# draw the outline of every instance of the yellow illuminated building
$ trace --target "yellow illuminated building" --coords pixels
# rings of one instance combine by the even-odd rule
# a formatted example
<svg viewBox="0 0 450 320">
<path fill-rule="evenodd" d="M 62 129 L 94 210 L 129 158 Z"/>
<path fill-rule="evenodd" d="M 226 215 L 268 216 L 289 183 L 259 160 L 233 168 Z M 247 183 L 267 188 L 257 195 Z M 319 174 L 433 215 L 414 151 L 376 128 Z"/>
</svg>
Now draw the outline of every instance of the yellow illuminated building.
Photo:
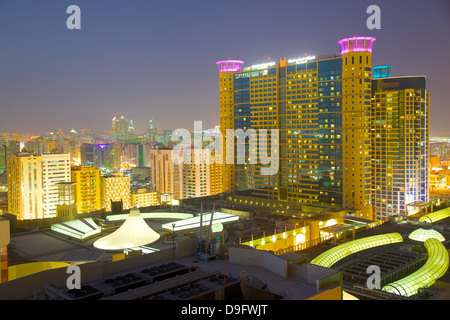
<svg viewBox="0 0 450 320">
<path fill-rule="evenodd" d="M 342 60 L 342 139 L 343 195 L 342 204 L 345 209 L 355 209 L 360 210 L 360 217 L 372 220 L 374 219 L 371 203 L 371 140 L 371 124 L 370 120 L 372 65 L 372 46 L 375 39 L 368 37 L 354 37 L 339 41 L 341 46 Z"/>
<path fill-rule="evenodd" d="M 130 181 L 130 177 L 124 177 L 122 171 L 117 171 L 119 172 L 114 172 L 107 176 L 102 177 L 101 190 L 102 206 L 107 212 L 111 212 L 111 201 L 122 201 L 122 208 L 127 209 L 131 208 L 131 198 Z"/>
<path fill-rule="evenodd" d="M 171 194 L 173 199 L 179 200 L 183 199 L 183 163 L 177 164 L 172 161 L 172 148 L 161 148 L 159 149 L 150 149 L 150 164 L 151 170 L 150 174 L 152 185 L 152 191 L 157 192 L 157 194 Z"/>
<path fill-rule="evenodd" d="M 210 195 L 215 195 L 221 193 L 222 193 L 223 187 L 222 181 L 223 171 L 223 166 L 219 159 L 218 160 L 219 156 L 215 156 L 213 153 L 211 156 L 212 160 L 209 166 L 210 173 L 209 177 L 210 191 Z"/>
<path fill-rule="evenodd" d="M 425 203 L 429 201 L 429 187 L 430 179 L 428 151 L 429 147 L 429 92 L 426 88 L 426 76 L 403 76 L 397 77 L 374 78 L 372 82 L 373 97 L 371 114 L 372 142 L 372 201 L 376 214 L 376 219 L 385 219 L 390 216 L 407 214 L 406 206 L 416 202 L 421 202 Z"/>
<path fill-rule="evenodd" d="M 77 213 L 85 213 L 102 209 L 101 202 L 101 174 L 100 169 L 98 169 L 93 166 L 77 166 L 72 168 L 71 173 L 71 181 L 76 183 L 75 186 L 75 200 L 77 207 Z"/>
<path fill-rule="evenodd" d="M 344 193 L 355 196 L 354 206 L 346 196 L 345 208 L 359 209 L 364 206 L 367 210 L 370 203 L 370 187 L 368 197 L 365 193 L 362 201 L 356 200 L 366 185 L 370 185 L 369 178 L 364 177 L 365 182 L 361 185 L 358 178 L 358 190 L 344 190 L 343 175 L 343 124 L 345 116 L 353 116 L 352 123 L 345 123 L 347 130 L 362 130 L 367 136 L 369 128 L 361 129 L 354 126 L 365 122 L 368 112 L 362 112 L 363 106 L 370 107 L 370 95 L 365 90 L 370 90 L 371 67 L 371 53 L 360 50 L 356 61 L 360 65 L 355 72 L 356 65 L 347 66 L 345 61 L 352 63 L 353 47 L 348 52 L 343 49 L 341 55 L 306 56 L 293 59 L 282 59 L 278 62 L 271 61 L 242 68 L 242 61 L 225 60 L 217 62 L 219 68 L 221 133 L 225 135 L 226 129 L 255 130 L 247 135 L 250 140 L 248 154 L 252 153 L 260 159 L 262 155 L 272 156 L 271 140 L 273 132 L 279 132 L 278 155 L 278 170 L 276 174 L 268 175 L 261 175 L 262 168 L 267 167 L 266 163 L 248 163 L 224 166 L 225 174 L 235 180 L 224 179 L 225 184 L 232 192 L 234 187 L 244 186 L 255 194 L 275 200 L 333 206 L 343 206 Z M 370 139 L 366 136 L 362 139 L 353 139 L 353 144 L 358 143 L 358 160 L 361 150 L 364 161 L 362 165 L 370 169 L 369 146 L 361 146 Z M 340 40 L 360 45 L 360 38 Z M 267 131 L 267 144 L 261 147 L 261 137 Z M 371 48 L 374 38 L 367 38 L 367 46 Z M 359 55 L 364 56 L 364 61 L 359 62 Z M 348 141 L 346 148 L 352 148 Z M 349 109 L 343 109 L 347 103 Z"/>
<path fill-rule="evenodd" d="M 34 219 L 40 219 L 44 218 L 43 203 L 42 176 L 42 156 L 37 156 L 30 154 L 16 154 L 8 157 L 7 162 L 8 205 L 8 212 L 17 216 L 17 220 Z"/>
<path fill-rule="evenodd" d="M 154 206 L 158 205 L 158 201 L 157 194 L 156 192 L 148 192 L 144 187 L 143 189 L 139 189 L 134 193 L 131 194 L 131 206 L 139 208 L 142 207 Z"/>
<path fill-rule="evenodd" d="M 400 77 L 390 78 L 390 66 L 372 67 L 372 48 L 376 38 L 356 36 L 339 40 L 340 54 L 309 56 L 271 61 L 244 67 L 242 60 L 224 60 L 216 62 L 219 68 L 220 129 L 225 141 L 223 145 L 223 193 L 251 189 L 252 194 L 272 200 L 337 207 L 349 210 L 357 217 L 369 220 L 383 219 L 396 214 L 404 214 L 406 205 L 415 201 L 428 202 L 429 94 L 425 87 L 425 77 Z M 275 155 L 277 173 L 263 174 L 262 169 L 268 167 L 267 158 Z M 278 146 L 272 150 L 271 138 L 278 133 Z M 241 144 L 245 144 L 245 155 L 236 153 L 240 148 Z M 244 140 L 236 136 L 238 131 L 243 131 Z M 232 138 L 226 134 L 228 129 L 233 133 Z M 265 141 L 260 139 L 267 133 Z"/>
<path fill-rule="evenodd" d="M 223 137 L 226 137 L 227 129 L 234 129 L 235 116 L 234 113 L 234 74 L 242 69 L 243 60 L 229 60 L 226 60 L 217 62 L 220 74 L 219 79 L 219 93 L 220 115 L 220 131 Z M 222 151 L 223 159 L 222 186 L 223 192 L 232 192 L 236 190 L 235 171 L 234 158 L 233 156 L 232 163 L 226 159 L 227 154 L 225 149 L 230 148 L 234 148 L 234 141 L 227 141 L 223 141 Z"/>
</svg>

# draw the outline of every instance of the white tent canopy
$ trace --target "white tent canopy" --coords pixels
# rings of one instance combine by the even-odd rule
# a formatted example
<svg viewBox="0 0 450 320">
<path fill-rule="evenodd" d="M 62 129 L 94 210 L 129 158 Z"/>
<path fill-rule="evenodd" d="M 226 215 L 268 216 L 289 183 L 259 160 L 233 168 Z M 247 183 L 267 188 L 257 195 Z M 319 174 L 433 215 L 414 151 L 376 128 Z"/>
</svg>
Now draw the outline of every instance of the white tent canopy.
<svg viewBox="0 0 450 320">
<path fill-rule="evenodd" d="M 125 221 L 116 231 L 94 242 L 94 247 L 104 250 L 118 250 L 131 248 L 141 246 L 155 242 L 160 238 L 160 234 L 159 234 L 149 227 L 141 215 L 139 209 L 133 207 Z"/>
</svg>

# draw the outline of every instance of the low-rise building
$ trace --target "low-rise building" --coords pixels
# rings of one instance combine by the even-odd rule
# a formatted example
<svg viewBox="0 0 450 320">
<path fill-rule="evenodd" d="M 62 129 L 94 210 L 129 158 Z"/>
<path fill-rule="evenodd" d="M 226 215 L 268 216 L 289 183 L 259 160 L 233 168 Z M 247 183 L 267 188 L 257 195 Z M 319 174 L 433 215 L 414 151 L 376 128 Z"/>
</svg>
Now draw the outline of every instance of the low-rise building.
<svg viewBox="0 0 450 320">
<path fill-rule="evenodd" d="M 157 192 L 148 192 L 146 188 L 141 188 L 136 191 L 136 192 L 131 194 L 131 206 L 134 207 L 140 208 L 141 207 L 146 207 L 159 205 L 158 204 Z"/>
</svg>

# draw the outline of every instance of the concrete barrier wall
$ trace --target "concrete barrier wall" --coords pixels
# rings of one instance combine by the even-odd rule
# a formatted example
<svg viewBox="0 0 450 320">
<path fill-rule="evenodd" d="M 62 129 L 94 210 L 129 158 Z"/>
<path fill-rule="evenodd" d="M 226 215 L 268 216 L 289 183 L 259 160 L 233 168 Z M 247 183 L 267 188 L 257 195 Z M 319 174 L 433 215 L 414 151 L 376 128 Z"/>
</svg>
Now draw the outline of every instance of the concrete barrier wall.
<svg viewBox="0 0 450 320">
<path fill-rule="evenodd" d="M 287 278 L 288 272 L 287 261 L 276 256 L 270 253 L 260 250 L 249 249 L 245 248 L 231 247 L 229 249 L 229 262 L 231 263 L 244 265 L 256 267 L 261 267 L 274 273 L 284 278 Z"/>
<path fill-rule="evenodd" d="M 278 257 L 275 255 L 265 252 L 264 253 L 263 258 L 263 262 L 264 268 L 286 279 L 288 275 L 288 270 L 287 261 Z"/>
<path fill-rule="evenodd" d="M 234 247 L 229 247 L 229 261 L 230 263 L 246 265 L 253 266 L 262 267 L 263 261 L 262 255 L 263 251 L 255 250 L 251 249 Z"/>
<path fill-rule="evenodd" d="M 322 279 L 326 278 L 333 275 L 337 273 L 337 270 L 332 269 L 316 265 L 309 264 L 306 268 L 307 270 L 306 280 L 308 283 L 316 285 L 316 281 Z"/>
<path fill-rule="evenodd" d="M 307 270 L 305 266 L 306 265 L 298 265 L 293 263 L 289 263 L 288 266 L 288 273 L 289 275 L 300 279 L 306 281 L 307 277 Z"/>
</svg>

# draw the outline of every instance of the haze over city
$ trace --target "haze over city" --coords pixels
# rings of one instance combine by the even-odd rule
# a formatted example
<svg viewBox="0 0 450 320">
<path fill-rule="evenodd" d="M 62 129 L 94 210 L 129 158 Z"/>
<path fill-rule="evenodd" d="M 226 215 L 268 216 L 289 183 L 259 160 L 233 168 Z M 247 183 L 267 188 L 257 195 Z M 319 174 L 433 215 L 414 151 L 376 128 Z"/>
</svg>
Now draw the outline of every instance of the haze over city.
<svg viewBox="0 0 450 320">
<path fill-rule="evenodd" d="M 317 54 L 339 52 L 338 40 L 346 36 L 372 36 L 377 39 L 374 44 L 373 65 L 392 65 L 392 75 L 426 75 L 431 97 L 430 131 L 432 135 L 450 134 L 447 123 L 449 113 L 447 76 L 450 72 L 450 65 L 442 60 L 450 50 L 448 38 L 450 6 L 447 0 L 419 1 L 338 1 L 326 0 L 309 2 L 301 1 L 146 1 L 29 1 L 2 0 L 0 4 L 0 37 L 2 41 L 0 81 L 1 110 L 0 127 L 2 132 L 37 133 L 49 131 L 92 128 L 100 132 L 110 129 L 112 116 L 123 114 L 134 123 L 136 132 L 144 132 L 151 118 L 158 129 L 193 128 L 193 120 L 202 120 L 205 129 L 219 124 L 218 72 L 216 62 L 222 59 L 239 58 L 245 61 L 244 66 L 287 58 Z M 367 7 L 376 3 L 381 9 L 381 30 L 370 30 L 366 27 Z M 81 30 L 68 30 L 66 7 L 76 3 L 81 9 Z"/>
</svg>

